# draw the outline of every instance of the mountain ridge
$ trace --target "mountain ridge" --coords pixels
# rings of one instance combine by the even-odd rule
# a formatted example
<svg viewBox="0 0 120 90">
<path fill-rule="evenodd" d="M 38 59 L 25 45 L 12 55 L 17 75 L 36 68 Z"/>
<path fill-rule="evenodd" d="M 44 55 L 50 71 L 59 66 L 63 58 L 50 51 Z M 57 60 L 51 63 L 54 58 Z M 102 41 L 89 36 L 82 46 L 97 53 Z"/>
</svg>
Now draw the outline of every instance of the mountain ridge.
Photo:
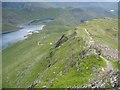
<svg viewBox="0 0 120 90">
<path fill-rule="evenodd" d="M 111 19 L 97 19 L 99 20 L 94 20 L 87 23 L 82 24 L 79 26 L 71 30 L 67 31 L 63 33 L 52 33 L 48 36 L 49 28 L 44 28 L 44 31 L 38 34 L 34 34 L 25 41 L 21 42 L 18 42 L 16 45 L 19 51 L 15 50 L 15 44 L 14 46 L 13 44 L 14 48 L 10 47 L 7 49 L 3 51 L 3 57 L 5 62 L 3 62 L 4 70 L 4 74 L 3 72 L 4 78 L 2 79 L 6 82 L 3 82 L 3 86 L 16 87 L 39 88 L 56 88 L 61 87 L 59 88 L 72 87 L 87 87 L 89 86 L 94 88 L 99 86 L 101 84 L 97 84 L 102 79 L 98 79 L 94 85 L 92 85 L 88 82 L 93 80 L 100 76 L 100 77 L 105 76 L 108 71 L 110 71 L 110 75 L 113 75 L 118 70 L 118 66 L 114 67 L 115 64 L 112 62 L 117 62 L 117 57 L 115 61 L 112 57 L 108 59 L 107 57 L 101 57 L 102 53 L 105 49 L 101 51 L 101 47 L 100 49 L 96 44 L 92 46 L 89 45 L 92 40 L 101 42 L 98 37 L 95 37 L 94 34 L 96 33 L 98 34 L 95 30 L 95 29 L 99 29 L 99 36 L 103 34 L 103 31 L 107 32 L 106 28 L 116 32 L 111 28 L 116 27 L 115 21 L 117 24 L 117 20 Z M 116 83 L 116 79 L 111 80 L 109 81 L 109 76 L 108 76 L 105 82 L 104 82 L 103 78 L 102 81 L 105 83 L 100 87 L 105 88 L 105 87 L 109 88 L 114 87 L 118 84 L 114 84 Z M 15 67 L 14 71 L 8 74 L 5 73 L 9 72 L 7 70 L 9 66 L 9 70 L 11 70 Z M 24 53 L 22 55 L 23 59 L 18 59 L 20 53 L 20 52 Z M 113 25 L 111 26 L 105 26 L 101 25 L 106 23 L 107 21 L 108 25 Z M 115 37 L 111 34 L 111 38 L 117 38 L 117 36 Z M 8 61 L 7 58 L 8 57 L 12 55 L 12 56 Z M 29 48 L 27 48 L 28 44 L 27 43 L 31 44 Z M 10 50 L 12 50 L 13 54 L 10 55 Z M 97 26 L 96 28 L 94 27 L 90 27 L 93 25 Z M 40 44 L 38 44 L 34 42 L 38 42 L 39 40 Z M 107 84 L 109 84 L 106 82 L 111 82 L 108 86 Z M 112 67 L 108 70 L 109 66 Z M 101 39 L 105 37 L 101 36 Z M 110 64 L 106 62 L 106 61 L 110 62 Z M 115 77 L 116 78 L 118 74 L 117 73 Z M 31 39 L 33 43 L 28 43 L 31 42 Z M 8 85 L 4 84 L 7 82 Z M 87 86 L 84 84 L 88 83 Z M 41 37 L 43 39 L 38 39 Z M 107 58 L 107 61 L 105 59 L 103 58 Z M 110 36 L 106 36 L 106 38 L 108 37 Z M 110 70 L 112 69 L 112 73 Z M 31 51 L 28 53 L 26 52 Z M 112 64 L 112 66 L 109 65 Z M 112 83 L 113 80 L 114 83 Z M 111 43 L 114 44 L 116 43 Z M 20 45 L 23 44 L 22 46 Z M 32 52 L 32 57 L 31 55 Z M 15 53 L 15 58 L 14 55 Z M 16 61 L 17 58 L 18 60 Z M 12 63 L 12 68 L 11 66 Z M 14 79 L 15 81 L 12 80 Z M 14 86 L 12 85 L 15 84 Z"/>
</svg>

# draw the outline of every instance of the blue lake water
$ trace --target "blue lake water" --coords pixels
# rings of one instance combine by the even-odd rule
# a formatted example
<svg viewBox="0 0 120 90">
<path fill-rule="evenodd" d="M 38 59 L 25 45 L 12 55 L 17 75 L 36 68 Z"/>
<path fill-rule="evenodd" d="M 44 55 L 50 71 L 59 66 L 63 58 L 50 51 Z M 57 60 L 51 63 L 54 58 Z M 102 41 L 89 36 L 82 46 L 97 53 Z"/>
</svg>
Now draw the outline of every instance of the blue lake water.
<svg viewBox="0 0 120 90">
<path fill-rule="evenodd" d="M 6 48 L 10 45 L 16 43 L 17 41 L 26 39 L 27 37 L 24 36 L 28 36 L 26 35 L 34 33 L 39 33 L 40 29 L 41 31 L 45 25 L 27 25 L 23 27 L 23 28 L 13 32 L 7 33 L 2 34 L 2 37 L 1 36 L 0 38 L 2 38 L 2 48 L 0 46 L 0 50 L 2 50 Z"/>
</svg>

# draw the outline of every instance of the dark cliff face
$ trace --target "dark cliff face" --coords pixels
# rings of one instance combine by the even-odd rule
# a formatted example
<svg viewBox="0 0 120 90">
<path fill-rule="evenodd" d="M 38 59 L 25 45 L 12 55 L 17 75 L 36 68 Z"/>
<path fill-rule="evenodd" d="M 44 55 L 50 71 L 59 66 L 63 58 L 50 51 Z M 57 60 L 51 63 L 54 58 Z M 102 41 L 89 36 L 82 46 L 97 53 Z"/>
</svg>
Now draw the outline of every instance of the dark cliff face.
<svg viewBox="0 0 120 90">
<path fill-rule="evenodd" d="M 60 45 L 68 40 L 68 37 L 64 34 L 63 34 L 60 39 L 56 42 L 55 47 L 56 48 L 60 46 Z"/>
</svg>

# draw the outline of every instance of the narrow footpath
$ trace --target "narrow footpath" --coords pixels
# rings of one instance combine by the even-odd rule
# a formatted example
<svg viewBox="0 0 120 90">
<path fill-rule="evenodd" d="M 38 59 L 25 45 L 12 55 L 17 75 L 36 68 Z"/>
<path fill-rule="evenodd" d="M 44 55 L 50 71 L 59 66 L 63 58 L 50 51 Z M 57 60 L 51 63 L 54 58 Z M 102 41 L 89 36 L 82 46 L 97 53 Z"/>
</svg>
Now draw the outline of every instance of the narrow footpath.
<svg viewBox="0 0 120 90">
<path fill-rule="evenodd" d="M 107 72 L 113 69 L 111 62 L 107 60 L 107 59 L 100 55 L 101 58 L 106 62 L 107 66 L 107 67 L 105 71 L 106 72 Z M 93 39 L 90 35 L 90 34 L 85 27 L 85 31 L 88 37 L 90 38 L 89 44 L 90 46 L 92 42 L 93 45 L 95 41 Z M 95 51 L 93 52 L 96 54 L 97 54 Z"/>
</svg>

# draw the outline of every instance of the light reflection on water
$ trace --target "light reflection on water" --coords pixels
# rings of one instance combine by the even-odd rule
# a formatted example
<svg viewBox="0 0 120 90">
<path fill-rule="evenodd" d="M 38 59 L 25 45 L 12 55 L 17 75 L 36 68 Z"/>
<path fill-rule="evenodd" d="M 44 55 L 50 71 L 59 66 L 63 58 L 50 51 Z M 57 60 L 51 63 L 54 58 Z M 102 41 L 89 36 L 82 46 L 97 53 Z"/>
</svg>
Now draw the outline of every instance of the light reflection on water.
<svg viewBox="0 0 120 90">
<path fill-rule="evenodd" d="M 2 50 L 6 48 L 10 45 L 15 43 L 20 40 L 23 40 L 27 37 L 24 37 L 28 35 L 29 34 L 33 34 L 30 32 L 34 32 L 38 33 L 39 30 L 43 30 L 41 29 L 46 25 L 27 25 L 25 26 L 24 27 L 24 28 L 17 31 L 8 33 L 2 34 L 2 49 L 0 46 L 0 50 Z M 0 36 L 0 38 L 1 38 L 1 37 Z"/>
</svg>

